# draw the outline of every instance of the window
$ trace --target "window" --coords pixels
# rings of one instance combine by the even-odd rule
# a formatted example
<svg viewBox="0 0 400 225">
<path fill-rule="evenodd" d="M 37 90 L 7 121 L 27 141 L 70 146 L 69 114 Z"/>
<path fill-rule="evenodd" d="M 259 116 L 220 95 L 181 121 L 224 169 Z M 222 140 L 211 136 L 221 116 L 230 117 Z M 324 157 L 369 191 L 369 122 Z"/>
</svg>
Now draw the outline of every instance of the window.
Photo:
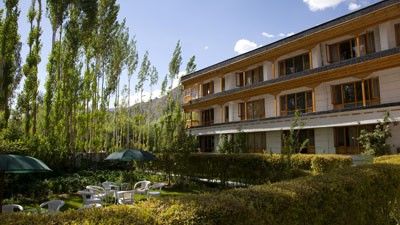
<svg viewBox="0 0 400 225">
<path fill-rule="evenodd" d="M 221 79 L 221 91 L 224 91 L 225 89 L 225 79 L 223 76 Z"/>
<path fill-rule="evenodd" d="M 355 57 L 356 57 L 355 46 L 355 38 L 333 44 L 327 46 L 327 55 L 328 61 L 329 63 L 333 63 L 348 59 Z"/>
<path fill-rule="evenodd" d="M 238 87 L 242 87 L 246 85 L 249 85 L 258 83 L 263 81 L 264 80 L 263 73 L 263 66 L 259 66 L 259 67 L 243 72 L 240 72 L 236 73 L 236 86 Z"/>
<path fill-rule="evenodd" d="M 210 109 L 204 110 L 201 112 L 202 118 L 201 122 L 203 126 L 205 126 L 212 125 L 214 122 L 214 109 L 212 108 Z"/>
<path fill-rule="evenodd" d="M 246 136 L 246 143 L 247 151 L 250 153 L 260 153 L 266 150 L 266 133 L 264 132 L 259 132 L 255 133 L 247 133 Z"/>
<path fill-rule="evenodd" d="M 312 112 L 313 110 L 312 96 L 312 92 L 310 91 L 306 91 L 308 92 L 301 92 L 293 94 L 284 95 L 280 97 L 280 102 L 281 114 L 282 116 L 286 115 L 290 115 L 294 114 L 296 110 L 298 110 L 303 113 Z"/>
<path fill-rule="evenodd" d="M 356 107 L 363 106 L 363 102 L 362 81 L 348 83 L 332 86 L 332 104 L 334 105 L 334 109 L 352 108 Z M 380 103 L 380 99 L 379 80 L 378 78 L 369 79 L 364 81 L 365 97 L 366 105 L 375 105 Z"/>
<path fill-rule="evenodd" d="M 209 135 L 207 136 L 198 136 L 200 151 L 203 152 L 213 152 L 214 150 L 214 136 Z"/>
<path fill-rule="evenodd" d="M 306 140 L 308 139 L 308 142 L 304 149 L 303 149 L 298 153 L 310 154 L 314 154 L 315 152 L 315 146 L 314 133 L 314 129 L 303 129 L 298 131 L 296 140 L 297 142 L 297 143 L 301 144 Z M 290 134 L 288 130 L 285 131 L 283 131 L 282 136 L 282 147 L 284 144 L 284 137 Z"/>
<path fill-rule="evenodd" d="M 244 73 L 242 72 L 237 73 L 235 74 L 236 78 L 236 86 L 239 87 L 243 87 L 244 85 Z"/>
<path fill-rule="evenodd" d="M 400 47 L 400 23 L 394 25 L 395 31 L 396 46 L 399 47 Z"/>
<path fill-rule="evenodd" d="M 249 70 L 245 72 L 245 85 L 249 85 L 258 83 L 263 81 L 263 67 L 261 66 L 256 68 L 255 69 Z"/>
<path fill-rule="evenodd" d="M 246 114 L 245 109 L 245 103 L 239 103 L 238 106 L 238 116 L 240 119 L 241 120 L 245 120 L 245 112 Z"/>
<path fill-rule="evenodd" d="M 255 101 L 247 102 L 247 119 L 251 120 L 252 119 L 260 119 L 265 117 L 265 103 L 264 99 L 260 99 Z"/>
<path fill-rule="evenodd" d="M 360 136 L 361 130 L 366 130 L 371 131 L 374 129 L 374 125 L 364 125 L 360 126 L 337 127 L 334 130 L 336 154 L 357 154 L 361 153 L 361 147 L 356 139 Z"/>
<path fill-rule="evenodd" d="M 288 75 L 306 70 L 310 68 L 309 54 L 307 53 L 305 54 L 299 55 L 291 58 L 280 61 L 279 62 L 279 76 L 283 76 Z"/>
<path fill-rule="evenodd" d="M 206 83 L 202 85 L 202 91 L 203 95 L 201 96 L 206 96 L 214 93 L 214 82 L 212 81 L 207 83 Z"/>
<path fill-rule="evenodd" d="M 359 37 L 360 45 L 360 54 L 361 56 L 373 53 L 375 52 L 375 47 L 374 32 L 370 31 L 372 32 L 367 32 L 367 33 L 362 35 Z"/>
<path fill-rule="evenodd" d="M 224 114 L 225 116 L 224 115 L 225 119 L 225 122 L 229 122 L 229 106 L 225 106 Z"/>
</svg>

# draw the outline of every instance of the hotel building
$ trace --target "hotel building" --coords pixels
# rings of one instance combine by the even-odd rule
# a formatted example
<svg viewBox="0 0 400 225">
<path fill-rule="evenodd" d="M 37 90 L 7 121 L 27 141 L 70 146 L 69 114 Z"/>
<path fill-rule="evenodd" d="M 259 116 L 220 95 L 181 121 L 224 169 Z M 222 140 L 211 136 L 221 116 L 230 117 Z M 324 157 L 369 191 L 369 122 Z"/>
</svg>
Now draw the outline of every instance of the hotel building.
<svg viewBox="0 0 400 225">
<path fill-rule="evenodd" d="M 248 152 L 260 152 L 264 151 L 280 153 L 282 149 L 282 136 L 289 128 L 296 110 L 300 111 L 305 124 L 300 133 L 300 138 L 309 138 L 309 145 L 304 149 L 304 153 L 321 153 L 358 154 L 361 150 L 356 138 L 362 129 L 372 129 L 378 120 L 382 120 L 386 112 L 390 112 L 391 120 L 400 121 L 400 0 L 386 0 L 306 30 L 289 37 L 215 64 L 182 77 L 181 82 L 184 90 L 183 107 L 188 117 L 187 130 L 198 137 L 200 150 L 204 152 L 215 152 L 221 135 L 245 132 Z M 392 136 L 388 141 L 393 152 L 400 151 L 400 125 L 391 127 Z"/>
</svg>

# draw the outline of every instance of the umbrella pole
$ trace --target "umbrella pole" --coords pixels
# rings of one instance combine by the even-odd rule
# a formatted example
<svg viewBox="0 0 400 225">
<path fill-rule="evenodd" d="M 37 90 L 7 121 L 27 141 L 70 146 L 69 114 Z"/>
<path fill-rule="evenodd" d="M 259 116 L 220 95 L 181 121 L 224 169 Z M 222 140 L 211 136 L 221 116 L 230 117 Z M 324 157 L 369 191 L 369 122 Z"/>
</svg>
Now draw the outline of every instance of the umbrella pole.
<svg viewBox="0 0 400 225">
<path fill-rule="evenodd" d="M 5 184 L 5 172 L 2 170 L 0 170 L 0 213 L 2 213 L 2 206 L 1 208 L 3 201 L 3 196 Z"/>
</svg>

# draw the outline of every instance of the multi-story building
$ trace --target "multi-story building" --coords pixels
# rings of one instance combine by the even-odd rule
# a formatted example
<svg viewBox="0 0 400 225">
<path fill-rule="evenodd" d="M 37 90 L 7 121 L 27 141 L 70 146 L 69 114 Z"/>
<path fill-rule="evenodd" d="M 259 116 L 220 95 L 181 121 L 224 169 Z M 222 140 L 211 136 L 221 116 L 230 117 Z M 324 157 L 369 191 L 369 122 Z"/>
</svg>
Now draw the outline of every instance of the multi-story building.
<svg viewBox="0 0 400 225">
<path fill-rule="evenodd" d="M 206 152 L 217 151 L 217 146 L 220 135 L 245 132 L 249 152 L 271 151 L 278 154 L 282 148 L 282 136 L 289 129 L 295 110 L 300 111 L 305 124 L 299 137 L 309 139 L 309 143 L 304 152 L 311 153 L 325 153 L 356 154 L 360 152 L 360 147 L 356 139 L 362 129 L 371 129 L 388 111 L 392 120 L 400 121 L 400 0 L 387 0 L 335 19 L 273 43 L 215 64 L 182 77 L 181 82 L 184 88 L 183 107 L 189 118 L 187 122 L 188 131 L 198 137 L 200 150 Z M 388 140 L 394 152 L 400 150 L 400 126 L 392 126 L 392 137 Z"/>
</svg>

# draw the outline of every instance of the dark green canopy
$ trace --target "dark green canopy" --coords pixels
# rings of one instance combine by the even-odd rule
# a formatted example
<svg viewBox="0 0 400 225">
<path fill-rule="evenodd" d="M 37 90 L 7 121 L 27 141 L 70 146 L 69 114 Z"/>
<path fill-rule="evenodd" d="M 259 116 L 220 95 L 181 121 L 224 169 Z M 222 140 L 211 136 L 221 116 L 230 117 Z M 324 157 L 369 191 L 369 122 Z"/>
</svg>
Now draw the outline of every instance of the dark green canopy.
<svg viewBox="0 0 400 225">
<path fill-rule="evenodd" d="M 2 206 L 5 178 L 5 173 L 26 173 L 45 172 L 52 171 L 49 167 L 41 161 L 35 158 L 27 156 L 8 154 L 0 154 L 0 213 L 1 211 L 1 204 Z"/>
<path fill-rule="evenodd" d="M 104 160 L 110 160 L 129 161 L 149 161 L 154 160 L 157 158 L 152 153 L 145 151 L 133 149 L 127 149 L 122 151 L 112 153 Z"/>
<path fill-rule="evenodd" d="M 41 161 L 37 159 L 32 157 L 19 155 L 5 154 L 0 154 L 0 172 L 9 173 L 25 173 L 44 172 L 51 171 L 51 169 L 45 164 Z"/>
</svg>

